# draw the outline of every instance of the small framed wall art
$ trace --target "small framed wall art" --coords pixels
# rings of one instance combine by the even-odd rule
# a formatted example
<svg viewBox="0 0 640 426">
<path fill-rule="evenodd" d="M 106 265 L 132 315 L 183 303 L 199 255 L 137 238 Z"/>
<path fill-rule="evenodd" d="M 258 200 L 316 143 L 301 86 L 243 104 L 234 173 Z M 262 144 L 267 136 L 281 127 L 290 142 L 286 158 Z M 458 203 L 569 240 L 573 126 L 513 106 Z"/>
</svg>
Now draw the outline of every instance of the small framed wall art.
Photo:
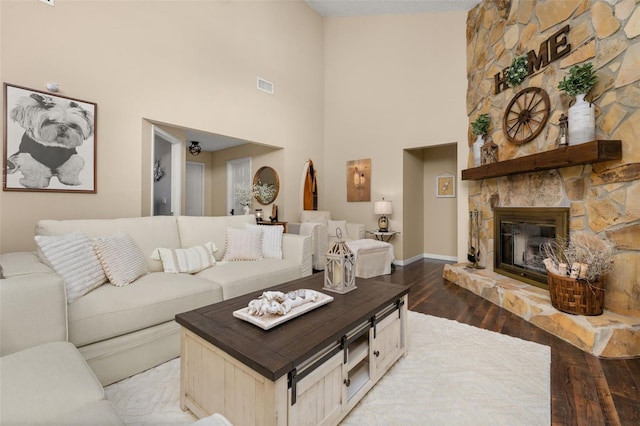
<svg viewBox="0 0 640 426">
<path fill-rule="evenodd" d="M 371 159 L 363 159 L 361 160 L 353 160 L 347 162 L 347 202 L 371 201 Z"/>
<path fill-rule="evenodd" d="M 96 193 L 96 122 L 97 104 L 72 98 L 12 85 L 4 83 L 4 127 L 3 190 L 13 191 L 68 192 L 77 193 Z"/>
<path fill-rule="evenodd" d="M 447 173 L 446 174 L 442 174 L 436 177 L 436 198 L 453 198 L 456 196 L 455 189 L 455 176 Z"/>
</svg>

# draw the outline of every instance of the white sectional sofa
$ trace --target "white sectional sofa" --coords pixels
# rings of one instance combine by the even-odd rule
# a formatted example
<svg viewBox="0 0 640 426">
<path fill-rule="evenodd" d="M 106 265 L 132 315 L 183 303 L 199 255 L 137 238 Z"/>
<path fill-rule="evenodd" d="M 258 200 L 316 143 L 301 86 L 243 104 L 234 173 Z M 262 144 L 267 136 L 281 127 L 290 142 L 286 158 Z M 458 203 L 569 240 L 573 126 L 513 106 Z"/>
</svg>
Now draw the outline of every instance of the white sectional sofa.
<svg viewBox="0 0 640 426">
<path fill-rule="evenodd" d="M 43 220 L 37 223 L 36 235 L 62 235 L 79 231 L 91 237 L 107 236 L 123 231 L 129 234 L 145 256 L 149 273 L 121 288 L 106 283 L 67 305 L 63 281 L 59 275 L 42 263 L 37 255 L 31 252 L 2 254 L 0 260 L 6 280 L 0 281 L 0 356 L 47 342 L 67 340 L 77 347 L 102 384 L 107 385 L 179 356 L 179 326 L 173 321 L 176 314 L 305 276 L 312 273 L 310 238 L 291 234 L 284 234 L 282 240 L 282 259 L 267 259 L 252 261 L 220 262 L 224 256 L 227 227 L 240 228 L 256 223 L 253 215 L 210 217 L 165 216 L 113 219 L 73 220 Z M 212 241 L 218 249 L 214 254 L 218 264 L 194 274 L 170 274 L 164 272 L 162 262 L 151 258 L 155 248 L 188 248 Z"/>
<path fill-rule="evenodd" d="M 256 224 L 254 215 L 221 217 L 174 217 L 168 216 L 113 219 L 39 221 L 36 227 L 36 236 L 61 236 L 76 232 L 95 238 L 126 232 L 140 249 L 149 272 L 127 285 L 119 287 L 106 283 L 68 303 L 64 279 L 42 262 L 36 252 L 9 253 L 0 255 L 0 319 L 0 424 L 92 424 L 119 425 L 123 423 L 109 401 L 105 400 L 102 387 L 180 356 L 179 326 L 173 321 L 176 314 L 312 274 L 310 237 L 282 234 L 281 257 L 249 261 L 223 261 L 227 239 L 227 228 L 244 229 Z M 162 261 L 151 258 L 156 248 L 180 249 L 198 246 L 211 242 L 218 248 L 214 253 L 216 264 L 196 273 L 165 273 Z M 209 424 L 228 425 L 223 416 L 202 419 Z"/>
</svg>

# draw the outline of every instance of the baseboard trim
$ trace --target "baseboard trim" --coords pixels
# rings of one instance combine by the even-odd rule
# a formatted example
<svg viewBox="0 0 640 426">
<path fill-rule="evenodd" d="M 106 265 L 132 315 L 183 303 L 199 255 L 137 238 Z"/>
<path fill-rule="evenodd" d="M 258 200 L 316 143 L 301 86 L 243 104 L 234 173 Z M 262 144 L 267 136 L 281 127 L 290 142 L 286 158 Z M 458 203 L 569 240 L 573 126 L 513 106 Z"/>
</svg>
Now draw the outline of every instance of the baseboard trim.
<svg viewBox="0 0 640 426">
<path fill-rule="evenodd" d="M 422 253 L 424 254 L 417 255 L 407 259 L 400 260 L 398 259 L 394 260 L 393 264 L 399 266 L 405 266 L 417 261 L 425 259 L 430 259 L 457 262 L 458 258 L 454 256 L 449 256 L 434 254 L 426 253 Z"/>
</svg>

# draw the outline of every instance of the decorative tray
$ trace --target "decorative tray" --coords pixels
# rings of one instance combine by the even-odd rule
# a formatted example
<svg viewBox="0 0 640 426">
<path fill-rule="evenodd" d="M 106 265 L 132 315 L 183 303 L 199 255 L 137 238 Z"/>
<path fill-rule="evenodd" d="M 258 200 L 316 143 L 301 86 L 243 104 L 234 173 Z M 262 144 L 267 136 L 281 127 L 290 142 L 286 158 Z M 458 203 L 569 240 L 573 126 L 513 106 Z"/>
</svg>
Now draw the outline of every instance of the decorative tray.
<svg viewBox="0 0 640 426">
<path fill-rule="evenodd" d="M 317 295 L 316 301 L 303 304 L 292 309 L 287 313 L 283 315 L 278 315 L 268 314 L 261 316 L 252 315 L 248 313 L 248 307 L 237 310 L 233 312 L 233 316 L 253 324 L 265 330 L 268 330 L 291 319 L 329 303 L 335 299 L 332 296 L 316 291 Z"/>
</svg>

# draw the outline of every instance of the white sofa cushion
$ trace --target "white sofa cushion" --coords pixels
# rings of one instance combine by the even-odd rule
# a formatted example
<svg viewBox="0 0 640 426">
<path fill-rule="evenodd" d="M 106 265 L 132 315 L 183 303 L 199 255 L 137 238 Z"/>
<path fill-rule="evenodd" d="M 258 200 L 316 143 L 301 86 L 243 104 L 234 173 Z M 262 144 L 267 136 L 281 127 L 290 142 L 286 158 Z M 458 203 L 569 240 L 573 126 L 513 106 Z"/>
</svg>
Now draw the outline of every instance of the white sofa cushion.
<svg viewBox="0 0 640 426">
<path fill-rule="evenodd" d="M 198 308 L 222 300 L 222 289 L 215 283 L 185 274 L 166 274 L 162 272 L 155 272 L 143 276 L 130 285 L 122 287 L 104 285 L 89 293 L 68 307 L 69 340 L 78 347 L 110 338 L 172 320 L 176 314 Z"/>
<path fill-rule="evenodd" d="M 227 227 L 226 234 L 225 253 L 223 257 L 223 261 L 242 261 L 259 260 L 263 259 L 262 248 L 262 230 L 256 228 L 242 229 Z"/>
<path fill-rule="evenodd" d="M 104 396 L 103 388 L 79 352 L 70 342 L 52 342 L 27 349 L 0 358 L 0 374 L 2 378 L 2 398 L 0 398 L 0 409 L 2 424 L 63 424 L 61 419 L 87 405 L 103 400 Z"/>
<path fill-rule="evenodd" d="M 156 247 L 177 248 L 181 247 L 176 220 L 175 216 L 153 216 L 149 217 L 143 217 L 108 219 L 62 220 L 39 220 L 36 227 L 36 235 L 60 235 L 77 231 L 83 232 L 90 237 L 99 237 L 112 235 L 121 231 L 127 232 L 136 243 L 144 255 L 146 260 L 148 269 L 153 272 L 163 270 L 162 263 L 158 260 L 151 259 L 151 255 Z M 188 247 L 204 243 L 209 240 L 204 240 L 196 244 L 184 245 Z"/>
<path fill-rule="evenodd" d="M 67 297 L 67 303 L 72 303 L 79 298 L 94 289 L 105 283 L 107 279 L 90 238 L 81 232 L 76 232 L 57 236 L 35 236 L 35 241 L 38 247 L 42 260 L 53 268 L 64 280 Z"/>
<path fill-rule="evenodd" d="M 201 217 L 191 216 L 181 216 L 177 217 L 177 223 L 180 235 L 181 247 L 191 247 L 200 245 L 210 241 L 219 249 L 213 254 L 218 262 L 223 258 L 225 252 L 226 236 L 226 227 L 245 228 L 245 224 L 256 224 L 255 215 L 237 215 L 235 216 Z M 161 244 L 155 247 L 163 247 Z"/>
<path fill-rule="evenodd" d="M 165 273 L 195 273 L 207 268 L 214 266 L 216 262 L 213 253 L 218 249 L 211 241 L 199 246 L 182 249 L 177 249 L 159 248 L 155 250 L 152 256 L 153 259 L 160 258 L 162 262 Z"/>
<path fill-rule="evenodd" d="M 98 257 L 106 275 L 112 285 L 119 286 L 123 286 L 131 284 L 135 280 L 149 272 L 146 264 L 146 260 L 143 254 L 133 239 L 125 232 L 119 232 L 112 236 L 102 237 L 98 237 L 94 239 L 94 243 Z"/>
<path fill-rule="evenodd" d="M 264 259 L 258 262 L 231 262 L 222 264 L 218 264 L 215 268 L 210 268 L 195 275 L 221 285 L 223 296 L 225 300 L 252 292 L 262 290 L 267 287 L 293 280 L 301 277 L 300 263 L 290 260 Z"/>
</svg>

